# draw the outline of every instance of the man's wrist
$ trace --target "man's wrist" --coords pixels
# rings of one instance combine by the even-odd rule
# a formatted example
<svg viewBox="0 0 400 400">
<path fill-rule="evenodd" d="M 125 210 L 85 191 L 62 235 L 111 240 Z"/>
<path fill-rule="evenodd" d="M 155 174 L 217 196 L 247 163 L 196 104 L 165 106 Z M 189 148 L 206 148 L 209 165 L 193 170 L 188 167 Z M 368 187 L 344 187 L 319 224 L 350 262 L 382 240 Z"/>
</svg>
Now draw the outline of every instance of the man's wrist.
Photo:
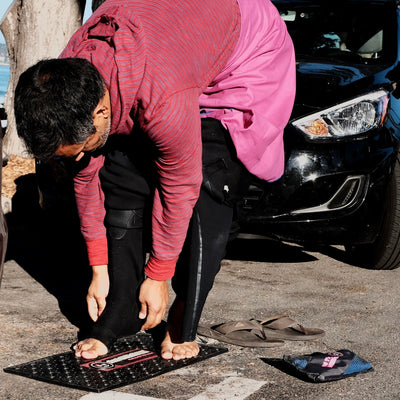
<svg viewBox="0 0 400 400">
<path fill-rule="evenodd" d="M 92 272 L 93 276 L 96 275 L 100 275 L 98 276 L 108 274 L 108 266 L 106 265 L 94 265 L 96 266 L 92 266 Z"/>
<path fill-rule="evenodd" d="M 147 276 L 145 276 L 145 279 L 152 282 L 157 282 L 161 284 L 168 282 L 168 280 L 160 279 L 162 280 L 158 279 L 154 279 Z"/>
</svg>

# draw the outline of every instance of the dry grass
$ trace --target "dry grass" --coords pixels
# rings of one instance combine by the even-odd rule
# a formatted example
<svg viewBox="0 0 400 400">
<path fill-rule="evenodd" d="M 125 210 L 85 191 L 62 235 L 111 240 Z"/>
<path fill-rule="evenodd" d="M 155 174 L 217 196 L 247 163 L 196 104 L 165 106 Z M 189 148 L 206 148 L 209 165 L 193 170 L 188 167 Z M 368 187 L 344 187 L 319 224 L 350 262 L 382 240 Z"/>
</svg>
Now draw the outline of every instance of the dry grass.
<svg viewBox="0 0 400 400">
<path fill-rule="evenodd" d="M 15 180 L 19 177 L 31 173 L 35 173 L 35 163 L 34 159 L 23 158 L 16 156 L 11 156 L 6 166 L 2 168 L 2 196 L 11 200 L 16 191 L 16 187 Z"/>
</svg>

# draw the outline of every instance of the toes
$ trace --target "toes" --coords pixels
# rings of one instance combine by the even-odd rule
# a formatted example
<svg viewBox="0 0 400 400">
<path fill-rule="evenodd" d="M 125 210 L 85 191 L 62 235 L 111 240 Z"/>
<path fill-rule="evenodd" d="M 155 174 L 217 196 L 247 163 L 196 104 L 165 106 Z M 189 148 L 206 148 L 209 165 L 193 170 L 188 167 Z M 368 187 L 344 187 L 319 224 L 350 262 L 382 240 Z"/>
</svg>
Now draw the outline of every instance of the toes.
<svg viewBox="0 0 400 400">
<path fill-rule="evenodd" d="M 107 347 L 101 342 L 95 339 L 88 339 L 78 343 L 74 348 L 75 353 L 76 357 L 82 357 L 88 359 L 93 359 L 98 357 L 107 353 L 108 351 Z"/>
<path fill-rule="evenodd" d="M 165 341 L 161 346 L 161 357 L 164 359 L 168 359 L 168 360 L 173 358 L 173 345 L 171 342 L 167 341 Z"/>
<path fill-rule="evenodd" d="M 169 350 L 163 350 L 165 351 L 161 351 L 161 355 L 163 359 L 172 359 L 173 357 L 173 353 Z"/>
<path fill-rule="evenodd" d="M 173 359 L 175 360 L 179 360 L 191 358 L 193 357 L 188 352 L 184 352 L 182 353 L 174 353 L 173 355 Z"/>
<path fill-rule="evenodd" d="M 195 342 L 190 342 L 174 343 L 171 338 L 168 332 L 161 346 L 161 357 L 164 359 L 170 359 L 179 360 L 188 358 L 192 358 L 197 356 L 199 352 L 199 345 Z"/>
<path fill-rule="evenodd" d="M 88 350 L 86 351 L 82 351 L 81 353 L 81 357 L 87 359 L 93 359 L 97 358 L 100 355 L 97 351 L 93 350 Z"/>
<path fill-rule="evenodd" d="M 80 346 L 80 350 L 83 351 L 89 350 L 96 345 L 93 343 L 84 343 Z"/>
<path fill-rule="evenodd" d="M 171 348 L 167 349 L 164 349 L 161 353 L 162 357 L 165 359 L 170 359 L 179 360 L 196 357 L 198 355 L 199 351 L 198 347 L 196 346 L 192 346 L 192 344 L 188 344 L 185 343 L 181 344 L 173 344 Z"/>
<path fill-rule="evenodd" d="M 75 354 L 77 357 L 81 357 L 82 356 L 82 352 L 88 350 L 92 345 L 88 343 L 84 342 L 79 342 L 74 348 Z"/>
</svg>

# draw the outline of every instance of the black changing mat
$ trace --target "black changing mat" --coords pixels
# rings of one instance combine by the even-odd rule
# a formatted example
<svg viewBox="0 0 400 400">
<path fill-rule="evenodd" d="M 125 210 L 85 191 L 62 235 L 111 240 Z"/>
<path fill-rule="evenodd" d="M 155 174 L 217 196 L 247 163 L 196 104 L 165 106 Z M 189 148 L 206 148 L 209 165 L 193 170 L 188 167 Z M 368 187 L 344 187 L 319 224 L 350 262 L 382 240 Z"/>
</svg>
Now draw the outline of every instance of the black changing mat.
<svg viewBox="0 0 400 400">
<path fill-rule="evenodd" d="M 72 351 L 47 357 L 19 365 L 7 367 L 4 371 L 33 379 L 68 387 L 94 392 L 101 392 L 117 388 L 154 377 L 176 369 L 181 368 L 218 355 L 228 350 L 224 348 L 200 345 L 200 352 L 197 357 L 178 361 L 162 359 L 156 352 L 152 337 L 144 332 L 120 339 L 115 342 L 108 354 L 93 360 L 77 359 Z"/>
</svg>

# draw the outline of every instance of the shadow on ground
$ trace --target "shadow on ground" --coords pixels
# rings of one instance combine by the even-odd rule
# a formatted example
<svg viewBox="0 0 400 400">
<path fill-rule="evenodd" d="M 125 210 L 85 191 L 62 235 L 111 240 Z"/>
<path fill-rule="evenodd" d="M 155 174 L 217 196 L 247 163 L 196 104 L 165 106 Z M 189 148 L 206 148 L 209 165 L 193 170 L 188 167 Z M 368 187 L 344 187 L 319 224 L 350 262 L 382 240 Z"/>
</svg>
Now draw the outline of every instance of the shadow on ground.
<svg viewBox="0 0 400 400">
<path fill-rule="evenodd" d="M 71 323 L 79 328 L 82 336 L 91 325 L 86 308 L 86 294 L 90 282 L 91 274 L 86 255 L 85 245 L 80 233 L 78 219 L 72 194 L 65 193 L 48 209 L 44 211 L 40 208 L 36 177 L 36 174 L 28 174 L 16 179 L 17 190 L 12 200 L 12 213 L 7 213 L 6 218 L 9 229 L 9 239 L 6 260 L 14 260 L 41 285 L 58 300 L 59 306 L 61 311 Z M 345 261 L 345 252 L 333 247 L 328 246 L 311 249 L 268 239 L 237 239 L 232 241 L 228 246 L 226 259 L 262 262 L 299 263 L 319 260 L 310 251 L 319 252 L 340 261 Z"/>
<path fill-rule="evenodd" d="M 50 293 L 57 299 L 61 311 L 72 324 L 79 328 L 80 334 L 84 334 L 91 324 L 86 308 L 86 299 L 87 290 L 90 280 L 90 271 L 87 260 L 84 242 L 80 234 L 77 215 L 73 202 L 63 201 L 45 211 L 39 207 L 39 199 L 36 178 L 35 174 L 28 174 L 16 179 L 17 190 L 12 199 L 12 212 L 5 215 L 9 231 L 8 247 L 5 260 L 14 260 L 28 273 Z"/>
<path fill-rule="evenodd" d="M 301 247 L 293 245 L 282 243 L 278 241 L 263 238 L 259 239 L 248 238 L 244 239 L 238 238 L 229 243 L 227 250 L 226 258 L 233 260 L 238 260 L 260 262 L 299 263 L 317 260 L 317 258 L 309 254 Z"/>
</svg>

